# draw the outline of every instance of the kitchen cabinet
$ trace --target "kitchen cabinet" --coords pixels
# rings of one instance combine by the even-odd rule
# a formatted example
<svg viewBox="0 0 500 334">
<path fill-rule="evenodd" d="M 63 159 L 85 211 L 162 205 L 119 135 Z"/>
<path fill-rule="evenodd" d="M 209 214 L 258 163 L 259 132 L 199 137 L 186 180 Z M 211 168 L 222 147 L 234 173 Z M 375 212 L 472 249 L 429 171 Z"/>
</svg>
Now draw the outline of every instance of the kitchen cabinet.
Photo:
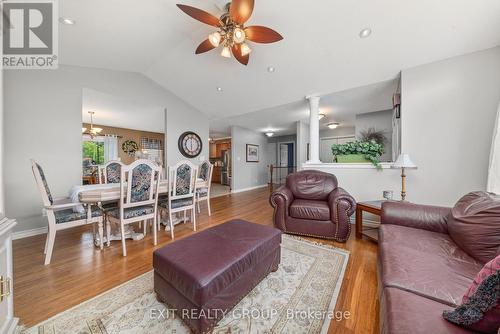
<svg viewBox="0 0 500 334">
<path fill-rule="evenodd" d="M 220 183 L 221 181 L 221 169 L 223 169 L 219 166 L 214 166 L 213 170 L 212 179 L 212 183 Z"/>
</svg>

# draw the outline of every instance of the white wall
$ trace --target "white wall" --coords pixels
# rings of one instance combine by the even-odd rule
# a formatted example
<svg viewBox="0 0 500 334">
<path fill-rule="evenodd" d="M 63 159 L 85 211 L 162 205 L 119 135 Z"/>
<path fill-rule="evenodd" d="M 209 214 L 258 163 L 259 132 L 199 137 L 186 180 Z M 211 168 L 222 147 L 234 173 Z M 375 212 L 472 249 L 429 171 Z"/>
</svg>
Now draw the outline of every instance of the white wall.
<svg viewBox="0 0 500 334">
<path fill-rule="evenodd" d="M 307 161 L 307 146 L 309 142 L 309 125 L 303 121 L 297 121 L 296 125 L 297 127 L 297 150 L 296 148 L 297 154 L 297 168 L 298 170 L 302 169 L 302 165 Z"/>
<path fill-rule="evenodd" d="M 237 192 L 242 190 L 259 186 L 266 185 L 268 181 L 268 171 L 267 167 L 268 157 L 268 143 L 267 138 L 263 133 L 257 132 L 241 127 L 233 126 L 231 128 L 232 148 L 231 152 L 232 156 L 232 190 Z M 250 162 L 246 162 L 246 144 L 250 144 L 259 145 L 260 151 L 259 163 Z"/>
<path fill-rule="evenodd" d="M 451 206 L 462 196 L 470 191 L 486 189 L 489 155 L 496 112 L 500 98 L 500 47 L 457 57 L 409 69 L 402 72 L 402 151 L 410 154 L 413 161 L 418 165 L 418 170 L 407 170 L 407 200 L 417 203 Z M 385 169 L 381 171 L 357 168 L 339 169 L 324 164 L 310 167 L 334 173 L 339 181 L 339 185 L 351 193 L 359 201 L 380 199 L 383 190 L 394 190 L 395 198 L 399 197 L 401 179 L 398 170 Z"/>
<path fill-rule="evenodd" d="M 410 155 L 419 168 L 415 175 L 408 180 L 409 189 L 418 189 L 417 195 L 411 199 L 421 202 L 444 204 L 454 203 L 461 195 L 474 190 L 485 190 L 486 186 L 490 148 L 496 112 L 500 98 L 500 47 L 461 56 L 402 71 L 402 150 Z"/>
<path fill-rule="evenodd" d="M 46 226 L 46 221 L 41 216 L 41 199 L 35 185 L 28 159 L 33 158 L 43 166 L 52 192 L 56 197 L 66 196 L 71 186 L 81 183 L 81 148 L 82 92 L 85 87 L 118 97 L 122 96 L 135 100 L 139 103 L 154 104 L 165 107 L 167 111 L 166 127 L 167 139 L 166 145 L 167 155 L 167 164 L 170 165 L 183 158 L 177 148 L 177 138 L 183 131 L 192 130 L 198 133 L 204 141 L 203 156 L 208 156 L 208 120 L 206 116 L 151 80 L 140 74 L 135 73 L 69 66 L 60 66 L 59 70 L 41 70 L 9 71 L 5 73 L 4 99 L 5 117 L 4 129 L 5 147 L 5 161 L 4 165 L 7 215 L 18 220 L 17 231 L 32 229 Z"/>
<path fill-rule="evenodd" d="M 331 129 L 327 128 L 322 130 L 320 130 L 320 138 L 338 137 L 349 136 L 355 136 L 355 127 L 353 126 L 340 126 L 335 129 Z"/>
<path fill-rule="evenodd" d="M 378 111 L 360 114 L 356 115 L 355 128 L 356 137 L 359 138 L 362 132 L 371 128 L 373 128 L 377 131 L 384 131 L 387 141 L 384 145 L 385 153 L 380 157 L 380 161 L 385 162 L 390 162 L 392 159 L 392 110 L 384 110 L 382 111 Z"/>
</svg>

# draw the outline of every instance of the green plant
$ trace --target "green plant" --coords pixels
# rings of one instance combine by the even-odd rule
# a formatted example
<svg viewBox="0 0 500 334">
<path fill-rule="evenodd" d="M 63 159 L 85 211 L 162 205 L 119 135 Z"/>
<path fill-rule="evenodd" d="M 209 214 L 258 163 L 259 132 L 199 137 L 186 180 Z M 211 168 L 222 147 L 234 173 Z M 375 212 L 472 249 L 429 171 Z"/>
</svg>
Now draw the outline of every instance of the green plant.
<svg viewBox="0 0 500 334">
<path fill-rule="evenodd" d="M 382 144 L 377 143 L 374 141 L 365 142 L 367 141 L 354 141 L 343 144 L 332 144 L 332 153 L 336 156 L 340 155 L 355 154 L 361 154 L 375 166 L 379 169 L 381 168 L 379 158 L 384 152 L 384 148 Z"/>
<path fill-rule="evenodd" d="M 360 132 L 359 141 L 364 142 L 374 142 L 383 145 L 387 142 L 387 138 L 385 135 L 383 130 L 377 130 L 373 127 L 364 130 Z"/>
</svg>

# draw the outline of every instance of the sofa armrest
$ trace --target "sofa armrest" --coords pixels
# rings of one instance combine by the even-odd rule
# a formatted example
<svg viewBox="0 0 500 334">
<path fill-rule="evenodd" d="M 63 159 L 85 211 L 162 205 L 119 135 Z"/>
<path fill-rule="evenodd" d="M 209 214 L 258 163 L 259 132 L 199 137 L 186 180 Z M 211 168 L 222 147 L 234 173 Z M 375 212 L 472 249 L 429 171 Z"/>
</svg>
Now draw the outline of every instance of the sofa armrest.
<svg viewBox="0 0 500 334">
<path fill-rule="evenodd" d="M 270 199 L 270 203 L 274 209 L 274 222 L 275 226 L 283 231 L 287 230 L 286 229 L 285 224 L 287 218 L 289 214 L 289 208 L 292 203 L 294 199 L 293 193 L 284 185 L 283 185 L 271 194 Z"/>
<path fill-rule="evenodd" d="M 390 224 L 403 226 L 447 234 L 448 233 L 447 224 L 447 216 L 451 211 L 452 208 L 426 205 L 421 205 L 404 202 L 385 202 L 382 204 L 381 223 L 384 224 Z"/>
<path fill-rule="evenodd" d="M 343 242 L 349 238 L 350 232 L 350 216 L 355 212 L 356 206 L 356 202 L 354 198 L 346 191 L 342 188 L 338 187 L 329 194 L 328 200 L 328 204 L 330 208 L 331 220 L 333 222 L 336 224 L 336 229 L 335 240 Z"/>
</svg>

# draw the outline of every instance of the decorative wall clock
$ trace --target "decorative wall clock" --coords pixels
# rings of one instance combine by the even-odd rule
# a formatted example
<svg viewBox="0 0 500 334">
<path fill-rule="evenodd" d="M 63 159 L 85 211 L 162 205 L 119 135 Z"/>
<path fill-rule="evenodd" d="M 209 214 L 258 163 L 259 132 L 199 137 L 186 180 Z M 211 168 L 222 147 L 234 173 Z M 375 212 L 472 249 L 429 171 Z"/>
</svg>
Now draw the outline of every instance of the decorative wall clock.
<svg viewBox="0 0 500 334">
<path fill-rule="evenodd" d="M 181 154 L 188 158 L 195 158 L 201 153 L 202 149 L 202 141 L 200 137 L 195 132 L 188 131 L 180 135 L 178 142 L 178 147 Z"/>
</svg>

